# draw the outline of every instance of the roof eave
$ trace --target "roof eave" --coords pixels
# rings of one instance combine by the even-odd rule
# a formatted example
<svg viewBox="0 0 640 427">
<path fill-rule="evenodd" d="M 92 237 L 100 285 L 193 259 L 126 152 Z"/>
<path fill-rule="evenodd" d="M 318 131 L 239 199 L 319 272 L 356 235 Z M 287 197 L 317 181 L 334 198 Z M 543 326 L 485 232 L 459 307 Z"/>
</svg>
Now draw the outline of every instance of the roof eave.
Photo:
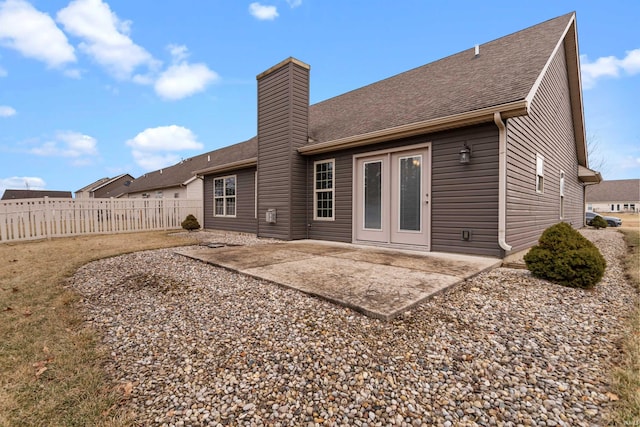
<svg viewBox="0 0 640 427">
<path fill-rule="evenodd" d="M 588 168 L 588 157 L 583 106 L 581 78 L 575 13 L 574 12 L 557 44 L 528 94 L 526 100 L 530 103 L 532 102 L 552 61 L 559 49 L 564 48 L 565 52 L 569 90 L 569 94 L 573 125 L 576 142 L 576 148 L 578 164 Z"/>
<path fill-rule="evenodd" d="M 368 133 L 307 145 L 298 149 L 299 153 L 306 155 L 312 155 L 372 144 L 406 137 L 488 122 L 493 123 L 494 113 L 499 112 L 505 118 L 528 115 L 528 103 L 525 99 L 513 102 L 434 119 L 407 124 Z"/>
<path fill-rule="evenodd" d="M 578 167 L 578 178 L 580 182 L 587 184 L 597 184 L 602 182 L 602 175 L 597 171 L 592 170 L 584 166 L 580 165 Z"/>
<path fill-rule="evenodd" d="M 225 172 L 249 167 L 257 165 L 257 156 L 252 158 L 246 159 L 234 162 L 232 162 L 204 169 L 197 170 L 192 172 L 195 176 L 212 175 L 210 174 Z"/>
</svg>

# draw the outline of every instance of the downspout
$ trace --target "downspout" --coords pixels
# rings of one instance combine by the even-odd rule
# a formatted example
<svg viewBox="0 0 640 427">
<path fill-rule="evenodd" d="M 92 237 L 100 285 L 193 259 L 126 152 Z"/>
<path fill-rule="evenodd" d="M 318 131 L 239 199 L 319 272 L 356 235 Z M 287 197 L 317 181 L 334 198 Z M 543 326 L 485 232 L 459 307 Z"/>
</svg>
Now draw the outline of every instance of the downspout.
<svg viewBox="0 0 640 427">
<path fill-rule="evenodd" d="M 500 247 L 505 251 L 509 251 L 513 248 L 506 241 L 506 192 L 507 178 L 506 174 L 507 156 L 506 144 L 507 146 L 506 127 L 499 112 L 494 113 L 494 114 L 494 121 L 499 130 L 499 189 L 498 234 L 498 242 Z"/>
</svg>

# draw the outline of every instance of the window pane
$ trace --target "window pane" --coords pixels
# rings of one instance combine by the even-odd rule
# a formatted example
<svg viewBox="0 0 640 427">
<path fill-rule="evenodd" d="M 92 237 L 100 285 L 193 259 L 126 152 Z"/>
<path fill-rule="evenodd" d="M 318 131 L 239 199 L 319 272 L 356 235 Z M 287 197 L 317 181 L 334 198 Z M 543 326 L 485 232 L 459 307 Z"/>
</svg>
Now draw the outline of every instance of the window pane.
<svg viewBox="0 0 640 427">
<path fill-rule="evenodd" d="M 216 216 L 220 216 L 224 215 L 224 199 L 222 198 L 216 198 L 215 201 L 215 206 L 214 211 Z"/>
<path fill-rule="evenodd" d="M 317 163 L 315 173 L 315 187 L 317 190 L 328 189 L 333 189 L 333 162 L 327 162 L 325 163 Z"/>
<path fill-rule="evenodd" d="M 333 213 L 332 198 L 333 194 L 332 191 L 321 191 L 316 193 L 317 200 L 316 205 L 316 218 L 333 218 Z"/>
<path fill-rule="evenodd" d="M 400 230 L 420 231 L 421 227 L 421 206 L 420 202 L 421 184 L 421 156 L 414 156 L 416 157 L 400 158 L 400 207 L 399 205 Z"/>
<path fill-rule="evenodd" d="M 381 172 L 382 162 L 371 162 L 364 164 L 364 227 L 368 229 L 381 229 L 382 199 L 382 179 Z"/>
<path fill-rule="evenodd" d="M 229 178 L 225 178 L 225 195 L 228 196 L 235 196 L 236 192 L 235 187 L 236 181 L 235 177 L 227 177 Z"/>
<path fill-rule="evenodd" d="M 234 216 L 235 214 L 235 197 L 227 197 L 226 200 L 226 215 L 229 216 Z"/>
<path fill-rule="evenodd" d="M 215 179 L 214 182 L 214 195 L 215 197 L 219 197 L 224 195 L 224 183 L 223 179 Z"/>
</svg>

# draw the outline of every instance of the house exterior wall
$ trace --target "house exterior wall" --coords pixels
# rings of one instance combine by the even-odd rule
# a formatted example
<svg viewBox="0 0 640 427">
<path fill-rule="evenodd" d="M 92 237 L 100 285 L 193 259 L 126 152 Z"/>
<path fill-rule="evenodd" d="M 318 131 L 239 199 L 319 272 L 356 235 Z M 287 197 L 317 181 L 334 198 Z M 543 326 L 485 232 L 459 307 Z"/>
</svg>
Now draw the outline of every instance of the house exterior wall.
<svg viewBox="0 0 640 427">
<path fill-rule="evenodd" d="M 184 199 L 188 198 L 187 192 L 187 188 L 183 186 L 175 186 L 171 187 L 167 187 L 155 190 L 144 190 L 146 191 L 128 193 L 126 197 L 131 198 L 143 198 L 144 195 L 147 194 L 149 198 L 177 198 Z M 202 197 L 201 195 L 198 199 Z"/>
<path fill-rule="evenodd" d="M 204 180 L 200 178 L 196 178 L 187 184 L 185 194 L 186 198 L 190 200 L 198 200 L 203 201 L 204 189 Z M 198 212 L 193 212 L 193 214 L 197 219 L 202 226 L 204 218 L 204 210 L 203 203 L 200 203 L 201 208 L 196 211 Z"/>
<path fill-rule="evenodd" d="M 304 238 L 306 234 L 305 185 L 306 161 L 296 150 L 306 144 L 308 136 L 309 76 L 309 69 L 306 65 L 290 59 L 282 62 L 258 77 L 258 236 L 276 238 L 286 240 Z M 266 223 L 265 215 L 268 209 L 276 209 L 276 224 Z"/>
<path fill-rule="evenodd" d="M 576 146 L 570 101 L 564 49 L 560 48 L 552 60 L 531 104 L 529 115 L 508 119 L 507 124 L 507 217 L 506 240 L 514 252 L 525 249 L 536 244 L 539 237 L 545 228 L 562 221 L 567 222 L 578 228 L 583 227 L 584 193 L 583 185 L 578 180 L 578 168 Z M 536 154 L 544 157 L 544 192 L 536 192 Z M 560 213 L 560 174 L 562 170 L 565 176 L 564 193 L 564 217 Z"/>
<path fill-rule="evenodd" d="M 601 213 L 625 213 L 640 212 L 640 200 L 634 201 L 624 200 L 626 201 L 595 202 L 586 202 L 586 210 Z"/>
<path fill-rule="evenodd" d="M 499 257 L 501 253 L 498 243 L 498 130 L 494 124 L 484 124 L 451 131 L 442 132 L 314 156 L 308 158 L 307 191 L 307 215 L 309 219 L 308 238 L 346 242 L 352 242 L 353 155 L 430 142 L 432 151 L 431 190 L 431 250 Z M 334 221 L 313 221 L 313 161 L 335 159 Z M 459 163 L 459 152 L 465 142 L 472 148 L 472 163 L 465 165 Z M 470 229 L 473 235 L 469 241 L 462 240 L 461 234 L 463 229 Z"/>
<path fill-rule="evenodd" d="M 204 195 L 203 203 L 204 213 L 204 219 L 203 228 L 209 229 L 223 230 L 250 233 L 257 233 L 257 224 L 255 204 L 255 178 L 256 168 L 252 167 L 213 175 L 208 175 L 204 177 L 203 187 Z M 236 175 L 236 217 L 218 217 L 214 216 L 214 179 L 232 175 Z"/>
</svg>

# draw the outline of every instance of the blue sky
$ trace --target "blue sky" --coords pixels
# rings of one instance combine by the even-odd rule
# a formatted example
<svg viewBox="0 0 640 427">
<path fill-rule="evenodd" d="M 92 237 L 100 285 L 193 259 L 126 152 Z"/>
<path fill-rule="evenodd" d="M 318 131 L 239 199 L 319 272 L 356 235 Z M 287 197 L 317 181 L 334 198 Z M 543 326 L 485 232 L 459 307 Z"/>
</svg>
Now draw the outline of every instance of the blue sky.
<svg viewBox="0 0 640 427">
<path fill-rule="evenodd" d="M 640 123 L 637 102 L 640 97 L 640 2 L 635 0 L 608 2 L 583 0 L 575 1 L 498 2 L 409 0 L 403 1 L 262 0 L 258 2 L 233 0 L 0 0 L 0 194 L 7 187 L 74 191 L 98 179 L 128 173 L 136 177 L 189 157 L 248 139 L 256 134 L 256 75 L 291 55 L 311 65 L 311 100 L 312 104 L 572 11 L 576 10 L 583 79 L 584 107 L 588 139 L 597 142 L 591 165 L 599 165 L 605 179 L 640 178 Z"/>
</svg>

